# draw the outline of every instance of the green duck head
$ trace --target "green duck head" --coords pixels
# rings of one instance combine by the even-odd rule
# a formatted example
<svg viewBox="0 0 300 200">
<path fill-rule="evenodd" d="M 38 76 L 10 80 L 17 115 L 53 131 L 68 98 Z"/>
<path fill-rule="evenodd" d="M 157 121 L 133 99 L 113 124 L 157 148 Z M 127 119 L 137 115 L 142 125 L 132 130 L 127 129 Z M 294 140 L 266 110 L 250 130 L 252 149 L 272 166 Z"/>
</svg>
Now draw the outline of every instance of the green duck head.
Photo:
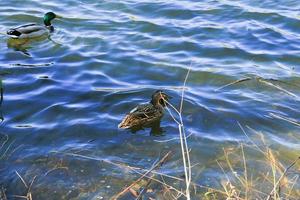
<svg viewBox="0 0 300 200">
<path fill-rule="evenodd" d="M 162 91 L 161 90 L 157 90 L 152 96 L 151 102 L 149 102 L 155 106 L 160 106 L 164 107 L 168 105 L 167 104 L 169 100 L 169 99 L 173 98 L 171 97 Z"/>
<path fill-rule="evenodd" d="M 47 12 L 44 16 L 44 18 L 43 18 L 45 26 L 51 26 L 51 21 L 56 18 L 59 18 L 59 16 L 52 12 Z"/>
</svg>

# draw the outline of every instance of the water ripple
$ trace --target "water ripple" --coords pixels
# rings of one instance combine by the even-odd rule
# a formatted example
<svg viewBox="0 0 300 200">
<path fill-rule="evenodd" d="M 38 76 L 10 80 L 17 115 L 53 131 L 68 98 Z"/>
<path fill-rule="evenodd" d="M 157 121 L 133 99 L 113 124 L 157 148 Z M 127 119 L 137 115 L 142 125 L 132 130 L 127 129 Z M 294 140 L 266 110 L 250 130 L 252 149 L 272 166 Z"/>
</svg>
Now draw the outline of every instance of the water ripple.
<svg viewBox="0 0 300 200">
<path fill-rule="evenodd" d="M 48 174 L 35 186 L 49 192 L 57 191 L 58 198 L 66 194 L 75 182 L 87 184 L 84 192 L 75 191 L 67 197 L 81 199 L 91 198 L 93 187 L 105 197 L 110 197 L 119 188 L 108 189 L 107 185 L 115 185 L 122 178 L 119 169 L 79 158 L 66 157 L 52 152 L 57 151 L 76 152 L 126 163 L 133 163 L 146 167 L 161 154 L 162 150 L 177 150 L 179 145 L 177 126 L 167 112 L 161 124 L 165 134 L 156 138 L 150 135 L 150 130 L 146 129 L 135 134 L 117 129 L 117 125 L 128 111 L 140 103 L 149 102 L 152 94 L 155 90 L 162 89 L 174 98 L 170 101 L 176 106 L 180 104 L 182 84 L 188 68 L 192 69 L 186 87 L 183 116 L 189 137 L 189 145 L 199 156 L 193 158 L 194 163 L 204 163 L 215 160 L 217 155 L 223 148 L 237 142 L 248 142 L 237 123 L 248 126 L 264 134 L 272 143 L 272 147 L 299 150 L 299 146 L 294 138 L 298 138 L 299 127 L 281 119 L 272 117 L 271 113 L 299 121 L 300 77 L 299 2 L 292 0 L 248 1 L 208 0 L 197 2 L 188 0 L 154 1 L 97 1 L 93 0 L 43 1 L 31 0 L 17 7 L 18 0 L 0 2 L 1 33 L 12 27 L 25 23 L 33 22 L 42 23 L 43 14 L 50 10 L 64 17 L 53 21 L 55 31 L 50 38 L 26 41 L 9 40 L 1 34 L 0 75 L 4 85 L 4 102 L 0 108 L 0 112 L 4 119 L 0 132 L 9 136 L 13 148 L 20 146 L 18 151 L 12 153 L 10 158 L 5 160 L 0 176 L 10 192 L 19 181 L 15 175 L 15 169 L 24 174 L 39 173 L 43 175 L 63 159 L 68 169 L 68 173 L 54 171 Z M 181 173 L 179 157 L 166 166 L 165 172 L 172 174 Z M 206 181 L 206 176 L 217 175 L 210 171 L 204 171 L 200 181 Z M 251 80 L 221 87 L 245 77 L 251 77 Z M 49 193 L 35 195 L 36 199 L 49 199 Z M 256 77 L 264 78 L 269 84 L 261 81 Z M 248 130 L 251 137 L 253 132 Z"/>
</svg>

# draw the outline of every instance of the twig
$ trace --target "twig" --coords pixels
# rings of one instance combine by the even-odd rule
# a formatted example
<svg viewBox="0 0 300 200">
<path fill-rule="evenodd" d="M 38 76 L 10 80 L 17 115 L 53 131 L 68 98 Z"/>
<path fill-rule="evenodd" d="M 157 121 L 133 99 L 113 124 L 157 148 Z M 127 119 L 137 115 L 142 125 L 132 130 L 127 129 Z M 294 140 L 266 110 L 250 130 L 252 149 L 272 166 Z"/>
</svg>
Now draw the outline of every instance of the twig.
<svg viewBox="0 0 300 200">
<path fill-rule="evenodd" d="M 146 177 L 145 175 L 145 177 L 157 182 L 158 183 L 159 183 L 168 188 L 169 189 L 173 190 L 182 195 L 186 197 L 186 195 L 182 192 L 172 186 L 165 183 L 155 178 L 151 177 L 147 175 Z M 144 174 L 136 170 L 132 169 L 131 169 L 132 171 L 138 174 L 142 175 Z M 181 181 L 184 181 L 182 178 Z M 153 173 L 152 171 L 151 173 Z"/>
<path fill-rule="evenodd" d="M 154 140 L 155 142 L 162 143 L 168 142 L 176 140 L 180 140 L 180 138 L 178 137 L 174 137 L 174 138 L 163 140 Z M 185 138 L 189 138 L 192 134 L 193 136 L 193 133 L 191 133 Z"/>
<path fill-rule="evenodd" d="M 0 195 L 0 199 L 3 200 L 7 200 L 7 197 L 5 192 L 6 192 L 4 188 L 2 187 L 1 186 Z"/>
<path fill-rule="evenodd" d="M 260 82 L 264 83 L 269 86 L 273 87 L 287 94 L 296 98 L 299 98 L 296 94 L 292 94 L 294 93 L 288 91 L 284 89 L 279 86 L 269 82 L 264 79 L 260 77 L 259 77 L 256 79 Z"/>
<path fill-rule="evenodd" d="M 135 181 L 131 184 L 116 195 L 111 198 L 113 200 L 115 200 L 119 198 L 125 194 L 126 192 L 140 181 L 152 171 L 159 167 L 170 157 L 171 153 L 171 152 L 170 150 L 167 154 L 154 165 L 145 173 Z"/>
<path fill-rule="evenodd" d="M 214 90 L 216 91 L 220 90 L 232 85 L 246 81 L 251 80 L 254 78 L 247 77 L 246 78 L 240 79 L 227 84 L 220 87 Z"/>
<path fill-rule="evenodd" d="M 183 125 L 178 125 L 180 135 L 181 141 L 180 139 L 181 144 L 182 156 L 183 156 L 184 168 L 186 184 L 186 190 L 187 200 L 191 199 L 190 198 L 190 192 L 189 190 L 191 177 L 190 173 L 187 170 L 187 166 L 189 166 L 189 170 L 190 172 L 190 167 L 189 158 L 185 158 L 189 156 L 186 155 L 189 155 L 188 150 L 184 147 L 186 147 L 185 142 L 186 144 L 185 139 L 186 141 L 182 128 L 183 130 Z"/>
<path fill-rule="evenodd" d="M 270 116 L 278 119 L 281 119 L 288 122 L 293 124 L 297 126 L 300 126 L 300 122 L 294 119 L 278 115 L 273 113 L 269 113 Z"/>
<path fill-rule="evenodd" d="M 268 196 L 267 200 L 269 200 L 274 192 L 275 192 L 275 190 L 288 171 L 288 170 L 294 166 L 300 159 L 300 155 L 296 160 L 289 165 L 284 171 L 274 186 L 274 188 L 273 188 Z"/>
<path fill-rule="evenodd" d="M 34 177 L 31 182 L 28 188 L 29 193 L 30 192 L 33 184 L 37 176 L 34 176 Z"/>
<path fill-rule="evenodd" d="M 0 151 L 5 144 L 6 144 L 9 139 L 8 135 L 6 134 L 2 134 L 4 135 L 6 139 L 5 140 L 0 147 Z"/>
<path fill-rule="evenodd" d="M 153 172 L 151 177 L 147 177 L 148 179 L 147 183 L 145 185 L 142 190 L 143 191 L 140 191 L 139 195 L 136 196 L 136 200 L 140 200 L 141 199 L 144 192 L 148 190 L 147 189 L 154 178 L 156 174 L 154 173 Z M 163 181 L 164 184 L 162 185 L 165 185 L 165 182 Z"/>
<path fill-rule="evenodd" d="M 68 167 L 56 167 L 52 169 L 51 169 L 44 174 L 44 176 L 46 176 L 50 173 L 58 169 L 63 169 L 68 170 Z"/>
<path fill-rule="evenodd" d="M 289 84 L 283 81 L 278 80 L 273 78 L 264 78 L 260 76 L 256 76 L 255 79 L 258 81 L 263 83 L 269 86 L 274 87 L 279 90 L 289 95 L 294 97 L 299 98 L 299 96 L 281 87 L 270 82 L 268 81 L 275 81 L 280 83 Z M 214 90 L 217 91 L 221 89 L 225 88 L 232 85 L 246 81 L 253 80 L 254 78 L 249 77 L 245 77 L 247 78 L 240 79 L 227 84 L 220 87 Z M 293 86 L 295 86 L 294 84 Z"/>
<path fill-rule="evenodd" d="M 20 174 L 16 171 L 15 172 L 18 176 L 26 188 L 28 189 L 28 186 Z"/>
<path fill-rule="evenodd" d="M 11 195 L 14 197 L 18 198 L 22 198 L 28 200 L 28 197 L 27 196 L 15 195 Z"/>
<path fill-rule="evenodd" d="M 244 189 L 246 190 L 245 193 L 245 198 L 248 199 L 248 188 L 249 190 L 248 182 L 248 178 L 247 165 L 245 156 L 244 149 L 243 145 L 241 143 L 241 149 L 243 158 L 244 172 L 244 176 L 246 188 Z"/>
<path fill-rule="evenodd" d="M 296 175 L 294 179 L 295 179 L 292 183 L 292 185 L 289 189 L 289 191 L 287 195 L 287 199 L 289 199 L 289 195 L 290 196 L 292 191 L 294 187 L 297 182 L 298 178 L 299 180 L 299 175 Z"/>
<path fill-rule="evenodd" d="M 268 79 L 264 79 L 266 80 L 274 82 L 276 82 L 290 86 L 291 86 L 295 87 L 300 88 L 299 85 L 294 84 L 290 83 L 287 83 L 287 82 L 272 78 L 266 78 Z"/>
<path fill-rule="evenodd" d="M 291 68 L 280 63 L 275 61 L 274 63 L 280 68 L 286 70 L 287 70 L 291 72 L 289 73 L 298 74 L 295 70 L 292 69 L 294 68 Z"/>
<path fill-rule="evenodd" d="M 178 124 L 180 124 L 180 123 L 174 116 L 171 111 L 167 106 L 166 108 L 167 110 L 174 121 Z M 168 105 L 171 105 L 169 102 L 168 101 Z M 176 109 L 175 106 L 174 108 Z M 172 106 L 173 106 L 174 105 L 172 105 Z"/>
<path fill-rule="evenodd" d="M 181 99 L 179 111 L 169 102 L 167 100 L 168 105 L 170 105 L 178 115 L 179 119 L 179 121 L 175 119 L 175 118 L 170 110 L 170 109 L 167 108 L 168 111 L 175 122 L 177 123 L 179 132 L 181 148 L 182 157 L 183 161 L 186 185 L 186 196 L 188 200 L 190 200 L 190 193 L 191 173 L 191 164 L 190 160 L 189 151 L 187 143 L 187 139 L 185 131 L 184 126 L 182 115 L 183 104 L 184 100 L 184 88 L 186 87 L 186 83 L 189 75 L 190 69 L 191 67 L 189 68 L 184 80 L 183 87 L 181 95 Z"/>
<path fill-rule="evenodd" d="M 22 144 L 20 145 L 10 152 L 7 156 L 8 159 L 14 152 L 15 152 L 19 149 L 25 145 Z"/>
<path fill-rule="evenodd" d="M 182 117 L 182 112 L 184 97 L 184 89 L 183 89 L 182 92 L 180 106 L 179 114 L 180 124 L 178 124 L 178 128 L 179 130 L 181 147 L 183 160 L 185 176 L 186 184 L 186 192 L 187 200 L 191 199 L 190 198 L 190 192 L 191 174 L 191 165 L 190 161 L 188 145 L 187 144 L 187 140 L 185 132 L 184 125 Z M 187 73 L 183 84 L 183 88 L 186 86 L 186 82 L 188 78 L 190 70 L 190 68 L 189 68 Z"/>
<path fill-rule="evenodd" d="M 150 177 L 152 178 L 149 178 L 147 182 L 142 190 L 142 192 L 141 190 L 139 194 L 136 198 L 136 200 L 140 200 L 144 192 L 147 191 L 147 187 L 148 188 L 150 184 L 153 179 L 151 179 L 155 177 L 155 174 L 154 174 Z"/>
<path fill-rule="evenodd" d="M 266 155 L 264 151 L 260 148 L 259 148 L 255 142 L 248 136 L 244 129 L 239 122 L 237 122 L 240 128 L 244 134 L 255 147 L 264 155 Z"/>
<path fill-rule="evenodd" d="M 34 182 L 37 176 L 34 176 L 34 177 L 31 182 L 29 186 L 28 185 L 22 177 L 17 171 L 15 171 L 18 176 L 19 177 L 26 188 L 27 189 L 27 193 L 26 196 L 16 195 L 12 195 L 15 197 L 19 198 L 23 198 L 27 200 L 32 200 L 32 196 L 31 189 Z"/>
<path fill-rule="evenodd" d="M 0 160 L 5 157 L 6 153 L 8 152 L 10 148 L 13 144 L 15 141 L 14 139 L 8 146 L 1 157 L 0 156 Z"/>
<path fill-rule="evenodd" d="M 183 105 L 184 98 L 184 94 L 186 86 L 187 79 L 188 79 L 191 68 L 189 68 L 187 73 L 185 77 L 182 89 L 182 93 L 181 97 L 180 108 L 179 113 L 182 113 Z"/>
</svg>

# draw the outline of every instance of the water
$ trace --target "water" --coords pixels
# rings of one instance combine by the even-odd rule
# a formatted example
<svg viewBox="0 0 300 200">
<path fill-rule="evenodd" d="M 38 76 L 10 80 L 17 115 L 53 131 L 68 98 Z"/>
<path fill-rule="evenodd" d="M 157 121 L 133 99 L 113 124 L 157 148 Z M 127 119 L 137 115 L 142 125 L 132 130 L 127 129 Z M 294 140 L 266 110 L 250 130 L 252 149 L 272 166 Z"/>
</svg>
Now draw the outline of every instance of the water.
<svg viewBox="0 0 300 200">
<path fill-rule="evenodd" d="M 243 126 L 251 137 L 255 134 L 245 127 L 248 126 L 263 134 L 269 146 L 283 155 L 283 160 L 287 163 L 294 159 L 300 149 L 299 127 L 272 115 L 288 117 L 299 121 L 300 74 L 300 6 L 297 0 L 239 1 L 198 1 L 139 1 L 53 0 L 45 1 L 29 0 L 20 4 L 18 0 L 0 1 L 0 21 L 2 34 L 11 27 L 32 22 L 40 22 L 44 13 L 51 10 L 64 17 L 53 21 L 56 31 L 49 38 L 24 43 L 8 40 L 4 35 L 0 35 L 0 72 L 4 87 L 4 101 L 0 110 L 4 119 L 1 123 L 1 138 L 0 185 L 7 189 L 7 195 L 26 195 L 26 189 L 17 175 L 16 170 L 28 183 L 36 176 L 32 189 L 33 199 L 107 199 L 138 178 L 137 174 L 110 164 L 63 154 L 67 152 L 118 162 L 149 169 L 159 156 L 171 150 L 174 157 L 163 166 L 162 172 L 179 177 L 183 175 L 177 125 L 167 113 L 162 121 L 163 136 L 150 136 L 150 129 L 141 130 L 135 134 L 116 128 L 123 116 L 137 104 L 147 102 L 155 90 L 162 89 L 174 98 L 170 101 L 175 105 L 180 105 L 181 87 L 188 69 L 191 69 L 187 84 L 183 113 L 187 134 L 191 134 L 188 141 L 191 152 L 192 164 L 198 164 L 193 169 L 193 182 L 219 188 L 218 179 L 224 175 L 214 160 L 223 155 L 222 148 L 231 147 L 249 141 L 238 126 L 238 122 Z M 268 82 L 280 87 L 279 89 L 256 79 L 236 84 L 217 90 L 222 86 L 244 77 L 264 77 Z"/>
</svg>

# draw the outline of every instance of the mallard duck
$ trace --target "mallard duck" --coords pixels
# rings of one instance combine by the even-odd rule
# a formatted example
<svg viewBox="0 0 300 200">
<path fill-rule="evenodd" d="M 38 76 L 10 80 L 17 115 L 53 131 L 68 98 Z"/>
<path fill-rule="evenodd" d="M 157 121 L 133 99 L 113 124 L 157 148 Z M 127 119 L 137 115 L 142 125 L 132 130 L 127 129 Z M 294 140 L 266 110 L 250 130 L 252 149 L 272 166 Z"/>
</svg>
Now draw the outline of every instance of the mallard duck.
<svg viewBox="0 0 300 200">
<path fill-rule="evenodd" d="M 166 94 L 160 90 L 157 90 L 152 96 L 152 98 L 150 102 L 146 104 L 143 104 L 139 105 L 132 110 L 126 115 L 122 121 L 118 126 L 119 128 L 124 129 L 134 129 L 137 127 L 143 127 L 152 126 L 150 125 L 156 122 L 157 122 L 163 117 L 164 113 L 164 107 L 166 107 L 168 103 L 168 101 L 171 97 Z"/>
<path fill-rule="evenodd" d="M 44 25 L 32 23 L 33 24 L 28 24 L 17 27 L 16 28 L 12 28 L 7 31 L 7 35 L 11 37 L 12 38 L 18 39 L 31 38 L 39 37 L 44 35 L 48 35 L 49 33 L 54 31 L 54 27 L 51 25 L 51 21 L 56 18 L 60 18 L 61 17 L 52 12 L 48 12 L 44 15 L 43 22 L 44 20 Z"/>
</svg>

